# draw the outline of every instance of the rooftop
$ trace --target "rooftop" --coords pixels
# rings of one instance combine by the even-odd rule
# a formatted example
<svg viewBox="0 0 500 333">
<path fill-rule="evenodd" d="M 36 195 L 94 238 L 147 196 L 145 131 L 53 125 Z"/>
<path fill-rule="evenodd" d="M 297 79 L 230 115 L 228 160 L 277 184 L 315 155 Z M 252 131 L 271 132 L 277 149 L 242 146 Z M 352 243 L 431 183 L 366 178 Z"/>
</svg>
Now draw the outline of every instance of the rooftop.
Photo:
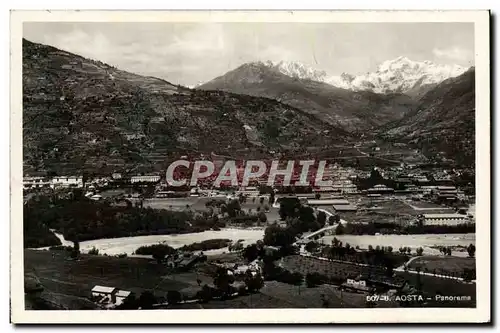
<svg viewBox="0 0 500 333">
<path fill-rule="evenodd" d="M 443 218 L 452 219 L 464 219 L 468 217 L 466 215 L 458 214 L 448 214 L 444 213 L 442 214 L 423 214 L 423 217 L 427 219 L 445 219 Z"/>
<path fill-rule="evenodd" d="M 92 288 L 92 292 L 101 293 L 106 293 L 110 294 L 114 292 L 116 289 L 117 288 L 113 287 L 102 286 L 97 285 Z"/>
</svg>

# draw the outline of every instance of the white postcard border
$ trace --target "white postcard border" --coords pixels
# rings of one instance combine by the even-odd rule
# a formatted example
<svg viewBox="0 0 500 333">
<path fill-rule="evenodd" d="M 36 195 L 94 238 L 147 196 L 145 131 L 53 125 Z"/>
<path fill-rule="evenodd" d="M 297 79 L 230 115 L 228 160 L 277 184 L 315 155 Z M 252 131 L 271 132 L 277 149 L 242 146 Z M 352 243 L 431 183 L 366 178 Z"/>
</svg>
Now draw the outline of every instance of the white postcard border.
<svg viewBox="0 0 500 333">
<path fill-rule="evenodd" d="M 489 11 L 286 11 L 97 11 L 57 10 L 53 11 L 11 11 L 11 111 L 10 115 L 11 137 L 10 147 L 11 155 L 10 175 L 11 243 L 11 319 L 13 323 L 223 323 L 373 323 L 486 322 L 490 320 L 491 306 L 490 293 L 491 289 L 490 198 L 490 107 Z M 392 22 L 473 22 L 475 26 L 476 108 L 476 228 L 477 309 L 458 308 L 450 309 L 417 308 L 363 309 L 264 309 L 180 310 L 116 311 L 27 311 L 24 306 L 23 240 L 22 151 L 22 25 L 25 21 L 136 22 L 168 21 L 175 22 Z"/>
</svg>

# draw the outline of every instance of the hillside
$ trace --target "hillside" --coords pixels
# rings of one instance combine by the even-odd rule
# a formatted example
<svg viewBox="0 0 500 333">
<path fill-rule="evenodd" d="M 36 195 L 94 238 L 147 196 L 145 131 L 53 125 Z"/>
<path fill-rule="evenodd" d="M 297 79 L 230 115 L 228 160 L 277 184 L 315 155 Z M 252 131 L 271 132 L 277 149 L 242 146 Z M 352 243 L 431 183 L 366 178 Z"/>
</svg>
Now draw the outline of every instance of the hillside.
<svg viewBox="0 0 500 333">
<path fill-rule="evenodd" d="M 272 152 L 287 152 L 304 149 L 309 146 L 320 147 L 327 144 L 346 140 L 345 132 L 324 123 L 312 115 L 273 100 L 221 92 L 210 92 L 194 90 L 174 85 L 161 79 L 146 77 L 122 71 L 111 66 L 51 47 L 23 40 L 23 142 L 24 172 L 29 174 L 46 173 L 66 174 L 87 172 L 107 173 L 115 170 L 137 172 L 159 169 L 167 165 L 167 159 L 186 154 L 215 153 L 234 156 L 243 154 L 247 159 L 257 155 L 268 155 Z"/>
<path fill-rule="evenodd" d="M 411 142 L 422 149 L 429 156 L 440 154 L 455 161 L 460 164 L 473 165 L 475 156 L 475 69 L 473 67 L 458 77 L 446 80 L 425 94 L 419 99 L 417 108 L 399 121 L 386 126 L 383 136 L 391 140 L 403 140 Z"/>
<path fill-rule="evenodd" d="M 305 78 L 310 76 L 308 71 L 302 67 L 294 69 L 302 71 L 293 77 L 288 71 L 285 75 L 283 66 L 275 66 L 261 62 L 245 64 L 196 88 L 198 89 L 227 91 L 271 98 L 303 110 L 318 117 L 329 124 L 341 127 L 351 132 L 362 132 L 401 118 L 407 112 L 411 110 L 413 106 L 411 98 L 402 94 L 390 94 L 384 95 L 366 91 L 352 91 L 335 87 L 329 84 Z"/>
</svg>

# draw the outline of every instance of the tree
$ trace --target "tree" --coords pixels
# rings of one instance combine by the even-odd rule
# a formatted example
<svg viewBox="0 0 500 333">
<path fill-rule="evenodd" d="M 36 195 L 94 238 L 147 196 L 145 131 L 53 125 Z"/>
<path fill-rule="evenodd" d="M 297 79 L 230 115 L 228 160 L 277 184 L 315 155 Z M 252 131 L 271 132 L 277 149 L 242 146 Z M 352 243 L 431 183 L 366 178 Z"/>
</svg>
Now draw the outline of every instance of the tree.
<svg viewBox="0 0 500 333">
<path fill-rule="evenodd" d="M 245 284 L 249 292 L 254 292 L 260 290 L 264 285 L 264 280 L 260 274 L 258 273 L 253 274 L 249 269 L 246 273 L 245 280 Z"/>
<path fill-rule="evenodd" d="M 269 199 L 269 204 L 272 205 L 274 204 L 275 200 L 275 195 L 274 191 L 272 192 L 271 193 Z"/>
<path fill-rule="evenodd" d="M 390 258 L 386 258 L 385 260 L 386 274 L 387 276 L 392 277 L 394 273 L 394 266 L 393 262 Z"/>
<path fill-rule="evenodd" d="M 94 246 L 91 250 L 89 250 L 88 254 L 93 255 L 97 255 L 99 254 L 99 250 Z"/>
<path fill-rule="evenodd" d="M 280 246 L 285 247 L 289 246 L 295 242 L 295 234 L 291 228 L 282 228 L 275 224 L 267 227 L 265 230 L 264 239 L 263 237 L 264 244 L 272 246 Z"/>
<path fill-rule="evenodd" d="M 124 299 L 123 303 L 118 306 L 117 309 L 123 310 L 127 310 L 138 309 L 139 305 L 139 301 L 138 300 L 135 296 L 136 295 L 132 294 L 130 295 Z"/>
<path fill-rule="evenodd" d="M 158 303 L 157 302 L 156 298 L 153 293 L 152 293 L 149 291 L 145 291 L 143 292 L 142 292 L 138 300 L 138 304 L 141 309 L 152 309 L 154 304 Z"/>
<path fill-rule="evenodd" d="M 197 294 L 197 297 L 200 301 L 205 303 L 210 301 L 213 297 L 211 288 L 207 285 L 205 284 L 202 288 Z"/>
<path fill-rule="evenodd" d="M 167 254 L 169 254 L 169 248 L 166 246 L 161 246 L 164 244 L 158 244 L 158 246 L 154 246 L 151 250 L 152 254 L 152 257 L 159 263 L 161 263 L 164 259 Z"/>
<path fill-rule="evenodd" d="M 229 295 L 230 291 L 230 286 L 234 281 L 234 276 L 228 274 L 228 270 L 226 268 L 220 267 L 219 267 L 214 278 L 213 282 L 217 289 L 222 293 L 222 297 Z"/>
<path fill-rule="evenodd" d="M 258 216 L 258 220 L 263 223 L 266 223 L 267 221 L 267 217 L 265 213 L 263 212 L 259 212 Z"/>
<path fill-rule="evenodd" d="M 475 245 L 471 244 L 467 247 L 467 250 L 469 257 L 474 257 L 475 255 L 476 248 Z"/>
<path fill-rule="evenodd" d="M 168 304 L 177 304 L 181 302 L 182 298 L 181 292 L 174 290 L 167 292 L 167 300 Z"/>
<path fill-rule="evenodd" d="M 250 244 L 252 245 L 248 245 L 243 251 L 242 256 L 247 260 L 250 262 L 251 262 L 258 258 L 259 254 L 259 250 L 256 244 Z"/>
<path fill-rule="evenodd" d="M 323 283 L 324 281 L 324 277 L 320 274 L 316 272 L 312 272 L 314 273 L 307 273 L 305 279 L 307 287 L 310 288 L 317 286 Z"/>
<path fill-rule="evenodd" d="M 422 247 L 418 247 L 420 248 L 417 248 L 416 253 L 418 256 L 422 256 L 423 252 L 423 248 Z"/>
<path fill-rule="evenodd" d="M 317 221 L 322 229 L 323 226 L 324 228 L 327 218 L 326 213 L 322 211 L 319 211 L 317 215 Z"/>
<path fill-rule="evenodd" d="M 228 203 L 227 208 L 227 212 L 229 216 L 229 217 L 233 217 L 237 216 L 241 212 L 241 208 L 240 203 L 238 200 L 232 200 Z"/>
<path fill-rule="evenodd" d="M 72 243 L 74 243 L 73 249 L 71 253 L 71 257 L 75 259 L 79 257 L 80 253 L 80 249 L 79 242 L 80 241 L 76 240 Z"/>
<path fill-rule="evenodd" d="M 317 242 L 312 241 L 308 242 L 305 246 L 305 250 L 308 252 L 313 252 L 318 248 L 319 244 Z"/>
<path fill-rule="evenodd" d="M 284 220 L 288 217 L 297 217 L 298 215 L 298 208 L 300 208 L 301 207 L 299 199 L 294 197 L 290 198 L 286 197 L 288 198 L 281 198 L 279 202 L 280 202 L 279 214 L 281 219 Z"/>
<path fill-rule="evenodd" d="M 344 233 L 344 228 L 342 224 L 338 224 L 338 225 L 335 230 L 336 235 L 343 235 Z"/>
</svg>

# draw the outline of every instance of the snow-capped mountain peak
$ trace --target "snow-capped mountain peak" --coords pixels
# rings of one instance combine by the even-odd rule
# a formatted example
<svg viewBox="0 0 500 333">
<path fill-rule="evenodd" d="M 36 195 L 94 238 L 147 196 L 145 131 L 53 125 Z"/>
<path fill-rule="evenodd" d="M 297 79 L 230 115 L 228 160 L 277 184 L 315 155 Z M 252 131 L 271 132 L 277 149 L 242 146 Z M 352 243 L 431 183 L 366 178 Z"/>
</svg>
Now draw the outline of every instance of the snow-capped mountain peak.
<svg viewBox="0 0 500 333">
<path fill-rule="evenodd" d="M 401 92 L 405 93 L 420 87 L 437 84 L 449 78 L 458 76 L 464 73 L 468 68 L 456 65 L 446 65 L 436 64 L 430 61 L 413 61 L 404 56 L 401 56 L 395 59 L 386 61 L 378 66 L 376 71 L 356 76 L 347 76 L 344 74 L 327 78 L 324 82 L 343 88 L 357 91 L 364 90 L 370 90 L 379 93 Z"/>
<path fill-rule="evenodd" d="M 315 69 L 300 62 L 294 61 L 281 61 L 277 62 L 267 60 L 269 61 L 263 62 L 265 66 L 278 71 L 283 74 L 295 78 L 306 79 L 323 82 L 327 79 L 328 75 L 325 71 Z"/>
</svg>

